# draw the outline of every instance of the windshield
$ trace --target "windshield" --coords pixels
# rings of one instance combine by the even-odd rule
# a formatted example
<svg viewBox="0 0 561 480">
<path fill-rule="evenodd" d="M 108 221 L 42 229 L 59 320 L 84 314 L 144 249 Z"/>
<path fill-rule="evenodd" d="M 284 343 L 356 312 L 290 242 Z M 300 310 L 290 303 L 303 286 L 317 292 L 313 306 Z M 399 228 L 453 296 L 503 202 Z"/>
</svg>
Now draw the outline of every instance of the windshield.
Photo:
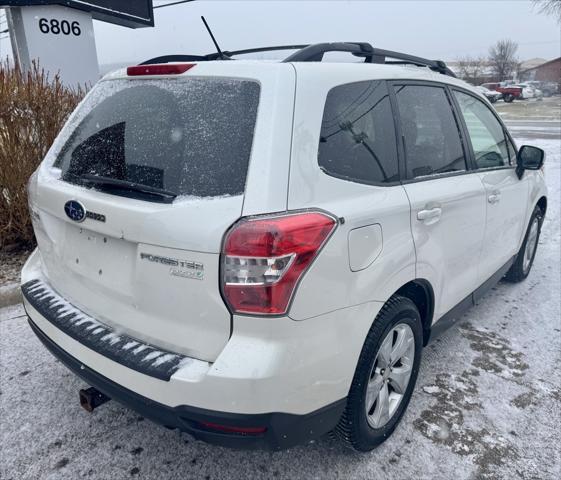
<svg viewBox="0 0 561 480">
<path fill-rule="evenodd" d="M 54 164 L 62 170 L 62 178 L 71 183 L 92 186 L 92 176 L 97 176 L 161 190 L 175 194 L 203 197 L 242 194 L 244 190 L 256 119 L 260 88 L 257 82 L 247 80 L 207 78 L 190 78 L 186 79 L 144 80 L 120 80 L 100 83 L 96 88 L 96 102 L 92 105 L 85 102 L 84 106 L 88 111 L 69 136 Z"/>
</svg>

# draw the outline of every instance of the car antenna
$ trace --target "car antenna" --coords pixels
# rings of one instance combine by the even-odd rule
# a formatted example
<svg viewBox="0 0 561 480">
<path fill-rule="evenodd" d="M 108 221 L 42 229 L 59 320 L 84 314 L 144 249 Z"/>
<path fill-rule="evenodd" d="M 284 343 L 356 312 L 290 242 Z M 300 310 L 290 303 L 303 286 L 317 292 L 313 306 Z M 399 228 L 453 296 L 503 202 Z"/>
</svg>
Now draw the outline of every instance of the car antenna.
<svg viewBox="0 0 561 480">
<path fill-rule="evenodd" d="M 231 58 L 224 54 L 220 48 L 209 26 L 204 17 L 205 16 L 201 16 L 201 20 L 202 20 L 213 42 L 218 53 L 218 58 L 222 60 L 230 60 Z"/>
</svg>

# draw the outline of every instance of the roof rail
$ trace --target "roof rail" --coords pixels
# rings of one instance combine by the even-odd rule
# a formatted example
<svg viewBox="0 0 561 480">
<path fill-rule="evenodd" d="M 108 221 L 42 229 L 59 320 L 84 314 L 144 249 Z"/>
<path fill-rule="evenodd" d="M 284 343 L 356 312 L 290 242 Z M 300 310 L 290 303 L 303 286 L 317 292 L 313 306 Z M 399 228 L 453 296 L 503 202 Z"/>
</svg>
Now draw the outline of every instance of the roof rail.
<svg viewBox="0 0 561 480">
<path fill-rule="evenodd" d="M 328 52 L 333 52 L 337 51 L 342 52 L 348 52 L 359 57 L 365 57 L 365 62 L 369 63 L 373 63 L 374 55 L 374 49 L 369 43 L 351 42 L 338 42 L 336 43 L 321 43 L 309 45 L 301 49 L 283 60 L 283 62 L 313 62 L 322 61 L 323 55 Z"/>
<path fill-rule="evenodd" d="M 390 64 L 409 64 L 427 67 L 442 74 L 454 77 L 456 76 L 447 66 L 442 60 L 431 60 L 403 53 L 375 48 L 368 43 L 352 42 L 339 42 L 337 43 L 323 43 L 311 45 L 296 52 L 285 59 L 284 62 L 311 62 L 322 61 L 324 54 L 328 52 L 340 51 L 341 52 L 348 52 L 356 56 L 365 58 L 365 63 Z M 395 59 L 387 61 L 388 58 Z"/>
<path fill-rule="evenodd" d="M 403 53 L 375 48 L 374 51 L 375 55 L 384 59 L 379 63 L 394 64 L 409 64 L 428 67 L 432 70 L 448 76 L 456 77 L 453 71 L 448 67 L 444 61 L 440 60 L 432 60 Z M 387 58 L 395 59 L 388 61 Z"/>
<path fill-rule="evenodd" d="M 169 55 L 156 57 L 145 61 L 139 64 L 140 65 L 186 61 L 208 61 L 224 59 L 231 59 L 232 56 L 270 51 L 289 50 L 299 50 L 309 46 L 306 44 L 301 45 L 289 45 L 279 46 L 263 47 L 232 51 L 222 51 L 223 57 L 220 57 L 218 53 L 214 52 L 206 55 Z"/>
<path fill-rule="evenodd" d="M 176 55 L 168 55 L 152 58 L 143 62 L 139 63 L 139 65 L 146 65 L 167 63 L 172 62 L 195 61 L 205 61 L 209 60 L 205 54 L 205 56 L 191 55 L 183 55 L 180 54 Z"/>
<path fill-rule="evenodd" d="M 364 57 L 364 63 L 389 64 L 407 64 L 427 67 L 432 70 L 453 77 L 457 77 L 442 60 L 431 60 L 403 53 L 375 48 L 368 43 L 362 42 L 337 42 L 335 43 L 323 43 L 307 45 L 290 45 L 254 48 L 234 51 L 224 51 L 221 56 L 217 51 L 206 55 L 169 55 L 156 57 L 140 63 L 141 65 L 174 62 L 193 61 L 231 60 L 233 56 L 260 52 L 284 50 L 298 50 L 283 60 L 283 62 L 321 62 L 325 53 L 330 52 L 348 52 L 357 57 Z"/>
</svg>

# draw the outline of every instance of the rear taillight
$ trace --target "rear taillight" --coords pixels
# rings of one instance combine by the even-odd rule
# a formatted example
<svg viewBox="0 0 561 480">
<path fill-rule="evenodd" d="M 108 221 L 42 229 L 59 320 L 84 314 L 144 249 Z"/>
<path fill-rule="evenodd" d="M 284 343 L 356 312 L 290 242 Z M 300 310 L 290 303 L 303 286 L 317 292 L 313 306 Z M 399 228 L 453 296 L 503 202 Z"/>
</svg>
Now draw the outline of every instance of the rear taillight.
<svg viewBox="0 0 561 480">
<path fill-rule="evenodd" d="M 268 315 L 280 315 L 286 313 L 292 296 L 299 281 L 335 228 L 337 223 L 333 217 L 319 212 L 307 212 L 267 217 L 259 217 L 244 219 L 234 225 L 227 234 L 224 243 L 222 262 L 222 281 L 224 297 L 233 313 Z"/>
<path fill-rule="evenodd" d="M 130 76 L 157 75 L 163 75 L 180 74 L 185 72 L 194 67 L 197 64 L 189 63 L 176 63 L 172 64 L 157 64 L 141 65 L 131 66 L 127 68 L 127 75 Z"/>
</svg>

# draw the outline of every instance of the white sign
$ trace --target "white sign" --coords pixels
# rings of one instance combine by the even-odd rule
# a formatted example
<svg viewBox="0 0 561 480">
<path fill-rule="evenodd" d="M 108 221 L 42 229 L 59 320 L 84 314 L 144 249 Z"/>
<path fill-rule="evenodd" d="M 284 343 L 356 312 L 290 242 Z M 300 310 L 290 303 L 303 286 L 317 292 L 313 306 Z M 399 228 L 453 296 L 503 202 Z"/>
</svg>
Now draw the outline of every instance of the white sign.
<svg viewBox="0 0 561 480">
<path fill-rule="evenodd" d="M 99 70 L 91 14 L 77 10 L 59 6 L 29 6 L 9 9 L 12 39 L 20 64 L 25 70 L 29 69 L 33 60 L 37 60 L 42 68 L 49 72 L 51 78 L 58 73 L 64 84 L 69 86 L 86 85 L 93 85 L 99 78 Z"/>
</svg>

